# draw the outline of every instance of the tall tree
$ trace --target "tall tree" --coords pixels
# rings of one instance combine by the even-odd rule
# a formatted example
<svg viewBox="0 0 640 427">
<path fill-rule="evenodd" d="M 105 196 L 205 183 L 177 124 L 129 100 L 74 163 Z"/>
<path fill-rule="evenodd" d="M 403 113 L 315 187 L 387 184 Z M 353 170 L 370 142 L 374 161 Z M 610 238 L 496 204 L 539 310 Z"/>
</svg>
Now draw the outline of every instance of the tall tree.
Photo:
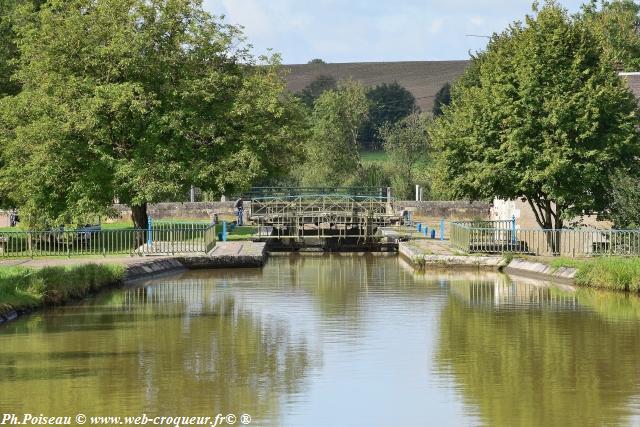
<svg viewBox="0 0 640 427">
<path fill-rule="evenodd" d="M 284 93 L 284 81 L 278 73 L 277 58 L 259 67 L 243 45 L 240 31 L 205 12 L 198 0 L 49 0 L 36 15 L 25 5 L 14 28 L 20 53 L 16 76 L 23 89 L 18 95 L 0 100 L 0 155 L 5 164 L 0 173 L 0 186 L 6 188 L 27 219 L 34 225 L 66 223 L 91 214 L 108 213 L 114 196 L 131 206 L 135 225 L 142 228 L 147 221 L 146 205 L 185 191 L 192 184 L 217 192 L 229 192 L 249 186 L 255 179 L 288 171 L 303 116 L 296 100 Z"/>
<path fill-rule="evenodd" d="M 326 75 L 319 75 L 302 90 L 297 95 L 308 108 L 313 108 L 315 102 L 325 91 L 337 89 L 337 81 L 334 77 Z"/>
<path fill-rule="evenodd" d="M 451 101 L 451 86 L 450 82 L 446 82 L 436 94 L 434 101 L 434 105 L 432 111 L 434 117 L 437 117 L 443 114 L 443 107 L 448 106 Z"/>
<path fill-rule="evenodd" d="M 369 106 L 366 96 L 365 88 L 359 83 L 352 81 L 342 81 L 337 90 L 328 91 L 322 94 L 315 104 L 312 116 L 312 134 L 307 146 L 307 159 L 303 167 L 303 182 L 307 185 L 347 185 L 352 178 L 362 175 L 362 166 L 358 146 L 358 132 L 369 111 Z"/>
<path fill-rule="evenodd" d="M 394 125 L 387 124 L 381 128 L 380 134 L 384 142 L 384 148 L 393 167 L 392 184 L 398 198 L 405 200 L 410 198 L 415 184 L 415 166 L 426 159 L 428 147 L 427 120 L 423 114 L 414 113 L 405 118 Z"/>
<path fill-rule="evenodd" d="M 377 130 L 386 124 L 394 124 L 406 117 L 417 109 L 415 98 L 412 93 L 396 82 L 389 84 L 385 83 L 377 86 L 367 91 L 367 97 L 371 105 L 369 114 L 369 118 L 365 123 L 361 132 L 360 140 L 363 145 L 372 148 L 381 148 L 382 140 Z"/>
<path fill-rule="evenodd" d="M 640 153 L 636 129 L 636 100 L 618 76 L 592 27 L 581 17 L 572 17 L 554 2 L 549 1 L 522 25 L 514 24 L 503 33 L 494 37 L 474 68 L 478 78 L 465 78 L 466 84 L 454 84 L 451 106 L 435 121 L 430 133 L 439 159 L 439 168 L 455 195 L 475 199 L 498 197 L 507 199 L 524 198 L 530 205 L 540 226 L 547 229 L 562 228 L 565 219 L 584 213 L 603 212 L 610 202 L 610 171 L 631 166 Z"/>
</svg>

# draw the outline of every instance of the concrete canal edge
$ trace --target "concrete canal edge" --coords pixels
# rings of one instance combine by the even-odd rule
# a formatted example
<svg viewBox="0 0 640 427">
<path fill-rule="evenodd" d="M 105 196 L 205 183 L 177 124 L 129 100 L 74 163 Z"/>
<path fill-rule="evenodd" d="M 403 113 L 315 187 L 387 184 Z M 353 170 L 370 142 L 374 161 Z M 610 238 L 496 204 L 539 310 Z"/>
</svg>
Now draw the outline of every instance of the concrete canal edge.
<svg viewBox="0 0 640 427">
<path fill-rule="evenodd" d="M 411 242 L 400 242 L 398 245 L 398 251 L 401 257 L 408 261 L 415 269 L 434 268 L 448 268 L 452 267 L 459 268 L 473 268 L 495 270 L 499 270 L 507 265 L 507 261 L 502 256 L 473 256 L 446 254 L 426 254 L 419 248 L 411 244 Z"/>
<path fill-rule="evenodd" d="M 209 255 L 188 255 L 184 254 L 156 259 L 150 257 L 139 262 L 126 265 L 125 270 L 124 282 L 148 278 L 155 275 L 190 269 L 211 269 L 234 268 L 254 268 L 263 266 L 266 261 L 267 254 L 265 243 L 243 242 L 231 242 L 224 244 L 219 244 Z"/>
<path fill-rule="evenodd" d="M 416 269 L 439 268 L 473 268 L 500 271 L 510 274 L 518 275 L 565 284 L 575 284 L 577 269 L 566 267 L 555 268 L 545 263 L 516 258 L 511 260 L 501 256 L 479 256 L 444 254 L 427 254 L 409 242 L 400 242 L 398 248 L 399 255 L 407 261 Z"/>
<path fill-rule="evenodd" d="M 575 284 L 575 278 L 577 273 L 577 269 L 568 267 L 555 268 L 543 263 L 539 262 L 521 259 L 513 259 L 503 270 L 505 273 L 522 275 L 534 278 L 539 278 L 565 284 Z"/>
</svg>

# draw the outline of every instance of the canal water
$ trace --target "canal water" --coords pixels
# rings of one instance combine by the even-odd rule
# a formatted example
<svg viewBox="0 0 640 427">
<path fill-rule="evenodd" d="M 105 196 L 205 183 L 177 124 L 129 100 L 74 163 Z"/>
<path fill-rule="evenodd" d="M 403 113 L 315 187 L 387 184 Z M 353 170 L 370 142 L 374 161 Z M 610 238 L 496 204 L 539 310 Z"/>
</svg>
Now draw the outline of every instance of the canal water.
<svg viewBox="0 0 640 427">
<path fill-rule="evenodd" d="M 272 257 L 263 269 L 193 271 L 167 276 L 106 292 L 84 302 L 31 315 L 0 327 L 0 413 L 72 416 L 209 416 L 235 414 L 239 426 L 242 414 L 250 414 L 252 426 L 578 426 L 640 425 L 640 302 L 636 297 L 620 294 L 567 289 L 493 273 L 451 272 L 417 274 L 399 258 L 386 256 L 326 255 L 301 257 Z"/>
</svg>

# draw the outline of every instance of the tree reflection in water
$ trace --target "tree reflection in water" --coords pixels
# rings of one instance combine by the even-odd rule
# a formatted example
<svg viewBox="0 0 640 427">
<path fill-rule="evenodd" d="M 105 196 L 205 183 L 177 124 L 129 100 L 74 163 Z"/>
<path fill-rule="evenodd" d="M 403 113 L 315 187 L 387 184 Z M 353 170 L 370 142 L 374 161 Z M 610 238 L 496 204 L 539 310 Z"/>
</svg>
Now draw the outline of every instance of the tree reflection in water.
<svg viewBox="0 0 640 427">
<path fill-rule="evenodd" d="M 441 313 L 439 347 L 436 357 L 437 368 L 441 375 L 452 378 L 463 396 L 488 426 L 578 426 L 627 424 L 630 416 L 629 400 L 638 396 L 640 336 L 636 323 L 613 321 L 602 316 L 608 307 L 620 307 L 613 299 L 623 303 L 629 296 L 608 293 L 597 313 L 585 304 L 591 292 L 568 293 L 523 282 L 514 283 L 504 275 L 493 281 L 456 282 L 451 284 L 452 296 Z"/>
<path fill-rule="evenodd" d="M 12 326 L 14 334 L 30 334 L 29 339 L 9 339 L 0 353 L 1 376 L 5 384 L 0 389 L 0 402 L 12 402 L 12 411 L 57 414 L 77 413 L 80 409 L 91 414 L 134 415 L 144 412 L 160 415 L 209 415 L 219 413 L 249 413 L 258 421 L 269 415 L 262 423 L 276 423 L 282 395 L 296 393 L 303 385 L 311 363 L 305 338 L 291 336 L 285 325 L 265 321 L 238 304 L 233 296 L 217 290 L 204 280 L 182 280 L 176 283 L 164 282 L 104 295 L 94 304 L 59 313 L 42 321 L 44 314 L 33 315 L 28 322 L 17 322 Z"/>
</svg>

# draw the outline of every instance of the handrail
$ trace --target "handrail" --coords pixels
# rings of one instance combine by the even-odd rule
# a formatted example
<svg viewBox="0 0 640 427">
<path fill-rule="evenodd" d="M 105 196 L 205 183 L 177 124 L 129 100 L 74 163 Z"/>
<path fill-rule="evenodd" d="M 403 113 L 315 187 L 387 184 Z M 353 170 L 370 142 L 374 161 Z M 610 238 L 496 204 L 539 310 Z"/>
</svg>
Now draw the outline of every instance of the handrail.
<svg viewBox="0 0 640 427">
<path fill-rule="evenodd" d="M 254 187 L 242 196 L 249 199 L 258 197 L 279 196 L 285 196 L 290 195 L 294 196 L 307 195 L 322 195 L 345 194 L 369 196 L 387 197 L 387 189 L 382 187 L 288 187 Z"/>
<path fill-rule="evenodd" d="M 497 227 L 473 227 L 470 222 L 452 222 L 451 241 L 454 247 L 470 253 L 525 253 L 546 256 L 568 256 L 572 257 L 581 256 L 608 255 L 640 256 L 640 230 L 620 230 L 612 229 L 608 230 L 587 228 L 537 229 L 529 228 L 505 227 L 497 221 Z"/>
<path fill-rule="evenodd" d="M 186 223 L 170 225 L 160 223 L 150 229 L 129 228 L 125 229 L 110 229 L 90 230 L 84 229 L 39 231 L 35 230 L 7 231 L 0 231 L 0 257 L 35 257 L 85 255 L 112 255 L 116 254 L 139 255 L 188 253 L 207 253 L 215 246 L 216 236 L 214 225 Z"/>
</svg>

